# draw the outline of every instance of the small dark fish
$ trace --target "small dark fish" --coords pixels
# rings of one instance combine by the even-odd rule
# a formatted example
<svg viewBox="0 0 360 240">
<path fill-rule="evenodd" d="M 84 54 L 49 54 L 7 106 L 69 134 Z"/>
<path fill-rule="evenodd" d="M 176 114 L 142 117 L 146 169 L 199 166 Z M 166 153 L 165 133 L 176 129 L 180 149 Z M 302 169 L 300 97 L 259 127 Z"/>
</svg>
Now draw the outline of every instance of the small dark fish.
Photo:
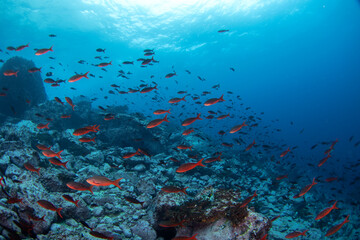
<svg viewBox="0 0 360 240">
<path fill-rule="evenodd" d="M 54 34 L 50 34 L 47 36 L 52 37 L 56 37 L 56 35 Z"/>
<path fill-rule="evenodd" d="M 319 144 L 316 144 L 312 146 L 311 149 L 311 150 L 315 149 L 318 145 Z"/>
<path fill-rule="evenodd" d="M 230 32 L 229 31 L 228 29 L 222 29 L 217 31 L 219 32 L 218 33 Z"/>
<path fill-rule="evenodd" d="M 126 201 L 131 202 L 129 203 L 140 204 L 143 208 L 143 203 L 145 202 L 141 202 L 139 201 L 135 198 L 127 196 L 124 197 Z"/>
<path fill-rule="evenodd" d="M 48 77 L 52 76 L 54 74 L 51 72 L 47 72 L 46 75 Z"/>
<path fill-rule="evenodd" d="M 103 49 L 99 48 L 95 50 L 98 52 L 104 52 L 104 54 L 106 49 Z"/>
<path fill-rule="evenodd" d="M 93 228 L 90 227 L 85 221 L 81 220 L 80 223 L 85 227 L 91 230 L 92 232 Z"/>
<path fill-rule="evenodd" d="M 230 67 L 230 70 L 234 72 L 236 70 L 234 68 Z"/>
</svg>

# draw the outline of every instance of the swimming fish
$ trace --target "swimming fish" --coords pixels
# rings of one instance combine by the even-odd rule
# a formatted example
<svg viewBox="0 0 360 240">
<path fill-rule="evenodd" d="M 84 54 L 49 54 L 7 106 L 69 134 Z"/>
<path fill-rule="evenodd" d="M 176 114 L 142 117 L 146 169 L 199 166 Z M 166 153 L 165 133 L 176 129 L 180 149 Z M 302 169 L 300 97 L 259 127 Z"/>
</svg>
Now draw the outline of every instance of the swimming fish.
<svg viewBox="0 0 360 240">
<path fill-rule="evenodd" d="M 148 123 L 146 127 L 149 128 L 153 128 L 159 125 L 163 122 L 166 121 L 164 122 L 169 122 L 167 118 L 167 115 L 164 115 L 166 116 L 162 119 L 158 119 L 152 120 L 152 121 Z"/>
<path fill-rule="evenodd" d="M 63 209 L 61 208 L 57 208 L 50 202 L 46 200 L 40 200 L 36 202 L 42 207 L 48 210 L 57 212 L 60 217 L 63 218 L 60 212 Z"/>
<path fill-rule="evenodd" d="M 335 233 L 339 230 L 341 229 L 344 224 L 349 222 L 348 217 L 349 219 L 349 215 L 347 216 L 346 217 L 343 222 L 330 228 L 327 232 L 325 236 L 326 237 L 327 237 L 334 234 Z"/>
<path fill-rule="evenodd" d="M 210 106 L 215 104 L 219 102 L 226 101 L 223 99 L 223 95 L 219 98 L 214 98 L 207 100 L 204 104 L 204 106 Z"/>
<path fill-rule="evenodd" d="M 204 167 L 206 166 L 202 164 L 202 162 L 204 158 L 203 158 L 196 163 L 187 163 L 183 164 L 177 168 L 176 172 L 179 173 L 181 173 L 189 171 L 193 169 L 198 166 L 200 166 Z"/>
<path fill-rule="evenodd" d="M 299 236 L 306 236 L 306 232 L 310 230 L 305 230 L 302 232 L 297 231 L 287 234 L 285 237 L 285 238 L 290 239 L 295 238 Z"/>
<path fill-rule="evenodd" d="M 70 182 L 66 184 L 68 187 L 74 190 L 81 191 L 90 191 L 93 195 L 92 187 L 93 189 L 93 185 L 89 186 L 82 183 L 76 182 Z"/>
<path fill-rule="evenodd" d="M 119 185 L 119 181 L 123 179 L 124 178 L 121 178 L 114 180 L 113 181 L 103 176 L 96 176 L 89 178 L 86 180 L 89 184 L 100 187 L 101 186 L 106 186 L 113 185 L 121 189 L 121 187 Z"/>
<path fill-rule="evenodd" d="M 326 208 L 319 213 L 316 217 L 315 220 L 319 220 L 326 216 L 327 215 L 334 209 L 339 209 L 336 206 L 337 201 L 335 201 L 335 203 L 330 207 Z"/>
</svg>

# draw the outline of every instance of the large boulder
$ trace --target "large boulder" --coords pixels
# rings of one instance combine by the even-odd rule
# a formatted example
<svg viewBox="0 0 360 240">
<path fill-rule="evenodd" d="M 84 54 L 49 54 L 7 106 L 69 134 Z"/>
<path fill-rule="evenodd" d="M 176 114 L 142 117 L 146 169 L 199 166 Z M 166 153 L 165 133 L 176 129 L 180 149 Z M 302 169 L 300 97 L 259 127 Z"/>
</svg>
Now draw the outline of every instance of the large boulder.
<svg viewBox="0 0 360 240">
<path fill-rule="evenodd" d="M 45 101 L 46 101 L 47 97 L 41 76 L 39 72 L 29 73 L 28 70 L 35 67 L 34 62 L 25 59 L 20 57 L 12 57 L 4 63 L 1 69 L 0 80 L 0 92 L 2 93 L 0 97 L 0 113 L 9 116 L 21 116 L 25 111 L 33 105 L 36 105 Z M 5 76 L 4 72 L 9 71 L 7 70 L 18 71 L 17 76 Z"/>
</svg>

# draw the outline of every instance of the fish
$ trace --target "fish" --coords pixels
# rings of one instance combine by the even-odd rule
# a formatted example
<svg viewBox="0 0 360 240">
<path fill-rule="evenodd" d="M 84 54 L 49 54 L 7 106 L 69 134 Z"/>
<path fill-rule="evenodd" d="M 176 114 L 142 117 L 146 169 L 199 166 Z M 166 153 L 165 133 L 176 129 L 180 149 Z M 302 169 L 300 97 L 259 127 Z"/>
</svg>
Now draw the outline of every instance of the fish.
<svg viewBox="0 0 360 240">
<path fill-rule="evenodd" d="M 107 63 L 106 62 L 98 64 L 99 65 L 95 65 L 95 66 L 100 67 L 105 67 L 111 65 L 112 65 L 112 61 L 111 61 Z"/>
<path fill-rule="evenodd" d="M 94 236 L 94 237 L 103 239 L 112 240 L 114 239 L 114 237 L 110 237 L 105 235 L 105 234 L 95 231 L 90 231 L 90 235 Z"/>
<path fill-rule="evenodd" d="M 141 202 L 135 198 L 128 196 L 124 196 L 124 199 L 129 202 L 131 203 L 138 204 L 139 204 L 143 207 L 144 202 Z"/>
<path fill-rule="evenodd" d="M 289 148 L 280 154 L 280 158 L 284 157 L 286 155 L 290 152 L 290 148 L 288 147 Z"/>
<path fill-rule="evenodd" d="M 34 215 L 32 215 L 28 213 L 27 212 L 29 221 L 30 219 L 34 221 L 41 221 L 46 222 L 46 221 L 45 218 L 44 220 L 45 216 L 44 214 L 41 218 Z"/>
<path fill-rule="evenodd" d="M 290 239 L 295 238 L 301 236 L 306 236 L 306 232 L 310 230 L 305 230 L 302 232 L 297 231 L 287 234 L 285 237 L 285 238 Z"/>
<path fill-rule="evenodd" d="M 90 191 L 93 195 L 92 187 L 93 189 L 93 185 L 89 186 L 82 183 L 76 182 L 68 182 L 66 185 L 70 188 L 74 190 L 81 191 Z"/>
<path fill-rule="evenodd" d="M 37 125 L 37 129 L 46 129 L 44 128 L 49 129 L 48 124 L 49 126 L 49 123 L 45 124 L 44 124 L 41 123 Z"/>
<path fill-rule="evenodd" d="M 37 173 L 40 177 L 40 173 L 39 172 L 41 168 L 40 167 L 36 169 L 33 165 L 28 162 L 26 162 L 25 164 L 24 162 L 24 167 L 28 170 L 33 172 L 37 172 Z"/>
<path fill-rule="evenodd" d="M 190 128 L 192 129 L 187 129 L 183 131 L 182 135 L 186 136 L 195 131 L 193 130 L 195 129 Z"/>
<path fill-rule="evenodd" d="M 131 152 L 124 155 L 122 157 L 125 159 L 133 157 L 136 155 L 140 155 L 139 149 L 135 152 Z"/>
<path fill-rule="evenodd" d="M 326 156 L 319 162 L 318 167 L 320 167 L 331 157 L 332 157 L 328 152 L 328 155 Z"/>
<path fill-rule="evenodd" d="M 92 231 L 93 231 L 93 227 L 92 229 L 85 221 L 81 220 L 80 223 L 85 227 L 91 230 Z"/>
<path fill-rule="evenodd" d="M 18 69 L 17 71 L 11 70 L 7 70 L 3 72 L 3 75 L 6 76 L 13 76 L 17 77 L 19 75 L 17 75 L 19 71 Z"/>
<path fill-rule="evenodd" d="M 119 185 L 119 181 L 123 179 L 124 178 L 120 178 L 113 181 L 103 176 L 95 176 L 90 178 L 89 178 L 86 180 L 89 184 L 100 187 L 101 186 L 106 186 L 113 185 L 121 189 L 121 187 Z"/>
<path fill-rule="evenodd" d="M 255 140 L 250 144 L 249 144 L 245 150 L 245 151 L 249 151 L 256 143 Z"/>
<path fill-rule="evenodd" d="M 276 216 L 270 219 L 271 222 L 273 222 L 279 218 L 281 216 L 279 215 Z"/>
<path fill-rule="evenodd" d="M 201 159 L 196 163 L 187 163 L 183 164 L 177 168 L 176 172 L 179 173 L 183 173 L 191 170 L 198 166 L 207 167 L 201 163 L 205 159 L 203 158 Z"/>
<path fill-rule="evenodd" d="M 298 195 L 297 195 L 293 197 L 296 198 L 296 196 L 300 197 L 306 194 L 313 186 L 317 184 L 315 181 L 315 178 L 313 178 L 313 180 L 311 184 L 305 186 Z"/>
<path fill-rule="evenodd" d="M 66 102 L 72 107 L 72 108 L 74 112 L 74 107 L 77 105 L 74 105 L 72 99 L 68 97 L 65 97 Z"/>
<path fill-rule="evenodd" d="M 166 74 L 165 78 L 170 78 L 176 75 L 176 72 L 172 73 L 170 73 Z"/>
<path fill-rule="evenodd" d="M 181 220 L 183 221 L 172 223 L 174 222 L 163 222 L 159 223 L 159 226 L 166 228 L 171 227 L 178 227 L 176 226 L 184 227 L 183 222 L 184 224 L 185 220 Z"/>
<path fill-rule="evenodd" d="M 288 174 L 284 175 L 276 177 L 276 180 L 279 181 L 283 179 L 288 177 Z"/>
<path fill-rule="evenodd" d="M 60 118 L 65 119 L 71 118 L 71 115 L 61 115 Z"/>
<path fill-rule="evenodd" d="M 38 55 L 42 55 L 50 51 L 53 51 L 53 46 L 52 46 L 48 49 L 46 48 L 42 49 L 38 49 L 35 54 L 35 55 L 40 56 Z"/>
<path fill-rule="evenodd" d="M 39 68 L 33 67 L 35 68 L 32 68 L 28 69 L 29 74 L 30 73 L 41 72 L 41 67 Z"/>
<path fill-rule="evenodd" d="M 211 163 L 217 161 L 221 161 L 221 157 L 222 153 L 220 153 L 219 156 L 215 157 L 212 157 L 205 160 L 204 163 Z"/>
<path fill-rule="evenodd" d="M 337 181 L 338 179 L 338 177 L 329 177 L 331 178 L 326 178 L 325 181 L 328 182 Z"/>
<path fill-rule="evenodd" d="M 106 49 L 97 48 L 96 50 L 97 52 L 101 52 L 105 53 L 105 51 Z"/>
<path fill-rule="evenodd" d="M 129 64 L 133 65 L 133 61 L 125 61 L 123 62 L 122 63 L 122 64 L 129 65 Z"/>
<path fill-rule="evenodd" d="M 228 29 L 222 29 L 217 31 L 219 32 L 218 33 L 230 32 L 229 31 Z"/>
<path fill-rule="evenodd" d="M 170 109 L 168 110 L 157 110 L 153 112 L 153 114 L 157 115 L 166 114 L 164 113 L 169 113 L 170 115 Z"/>
<path fill-rule="evenodd" d="M 182 97 L 184 98 L 173 98 L 168 101 L 168 103 L 172 104 L 177 103 L 181 101 L 185 101 L 186 103 L 185 97 L 187 96 Z"/>
<path fill-rule="evenodd" d="M 230 116 L 230 114 L 226 114 L 228 115 L 220 115 L 218 118 L 217 116 L 217 120 L 221 120 L 226 118 Z"/>
<path fill-rule="evenodd" d="M 190 187 L 180 188 L 173 186 L 166 186 L 162 188 L 161 189 L 161 190 L 167 193 L 177 193 L 181 192 L 187 195 L 186 189 Z"/>
<path fill-rule="evenodd" d="M 242 124 L 234 126 L 235 127 L 231 128 L 230 133 L 234 133 L 240 130 L 245 126 L 249 126 L 245 124 L 245 120 Z"/>
<path fill-rule="evenodd" d="M 4 187 L 5 182 L 4 176 L 0 178 L 0 186 Z M 2 183 L 3 181 L 4 183 L 4 184 Z"/>
<path fill-rule="evenodd" d="M 251 202 L 254 197 L 258 196 L 256 192 L 256 190 L 253 195 L 250 196 L 243 201 L 239 207 L 242 208 L 247 206 L 247 204 Z"/>
<path fill-rule="evenodd" d="M 95 143 L 95 139 L 96 137 L 91 138 L 85 137 L 83 137 L 79 139 L 79 141 L 84 143 L 93 142 Z"/>
<path fill-rule="evenodd" d="M 172 238 L 172 240 L 197 240 L 196 236 L 199 234 L 194 234 L 193 236 L 189 237 L 184 236 L 180 236 Z"/>
<path fill-rule="evenodd" d="M 76 201 L 69 195 L 64 194 L 64 195 L 61 196 L 65 199 L 65 200 L 70 202 L 76 205 L 77 208 L 78 206 L 78 204 L 79 200 L 76 200 Z"/>
<path fill-rule="evenodd" d="M 330 207 L 326 208 L 319 213 L 316 217 L 315 220 L 319 220 L 323 218 L 327 215 L 334 209 L 339 209 L 336 206 L 337 201 L 335 201 L 335 203 Z"/>
<path fill-rule="evenodd" d="M 166 121 L 164 122 L 169 122 L 167 118 L 167 115 L 164 115 L 166 116 L 162 119 L 158 119 L 152 120 L 152 121 L 148 123 L 146 127 L 149 128 L 153 128 L 159 125 L 163 122 Z"/>
<path fill-rule="evenodd" d="M 74 82 L 78 81 L 83 78 L 85 78 L 89 79 L 89 77 L 87 76 L 89 72 L 89 71 L 84 74 L 78 74 L 74 75 L 68 79 L 68 82 Z"/>
<path fill-rule="evenodd" d="M 90 132 L 95 132 L 99 131 L 99 129 L 100 125 L 94 125 L 92 126 L 87 126 L 82 128 L 76 129 L 73 133 L 74 136 L 79 136 L 84 135 Z"/>
<path fill-rule="evenodd" d="M 49 158 L 57 157 L 61 159 L 62 159 L 60 155 L 63 151 L 64 150 L 62 150 L 58 152 L 57 153 L 49 149 L 47 150 L 43 150 L 42 153 L 43 155 Z"/>
<path fill-rule="evenodd" d="M 8 204 L 10 204 L 23 203 L 23 199 L 22 198 L 12 197 L 10 198 L 8 198 L 6 202 Z"/>
<path fill-rule="evenodd" d="M 181 125 L 183 126 L 187 126 L 193 123 L 197 120 L 202 120 L 202 118 L 200 118 L 201 113 L 200 115 L 200 113 L 196 115 L 198 116 L 196 117 L 189 118 L 183 121 Z"/>
<path fill-rule="evenodd" d="M 204 106 L 210 106 L 216 104 L 216 103 L 225 101 L 223 98 L 223 94 L 220 98 L 216 98 L 208 99 L 204 104 Z"/>
<path fill-rule="evenodd" d="M 62 166 L 66 169 L 68 169 L 66 165 L 68 162 L 69 161 L 63 162 L 62 162 L 58 159 L 54 157 L 52 157 L 47 160 L 54 165 L 58 166 Z M 50 148 L 49 150 L 51 151 Z"/>
<path fill-rule="evenodd" d="M 146 87 L 141 90 L 140 89 L 140 93 L 147 93 L 156 89 L 157 90 L 158 90 L 157 86 L 153 86 L 155 87 Z"/>
<path fill-rule="evenodd" d="M 347 215 L 343 222 L 330 228 L 327 232 L 325 236 L 326 237 L 330 236 L 337 232 L 337 231 L 341 229 L 344 224 L 349 222 L 349 215 Z"/>
<path fill-rule="evenodd" d="M 50 34 L 47 36 L 52 37 L 56 37 L 56 35 L 54 34 Z"/>
<path fill-rule="evenodd" d="M 192 150 L 192 146 L 180 145 L 176 147 L 179 149 L 184 150 L 189 149 L 191 151 Z"/>
<path fill-rule="evenodd" d="M 53 147 L 52 146 L 48 147 L 44 145 L 38 144 L 36 147 L 40 150 L 49 150 Z"/>
<path fill-rule="evenodd" d="M 37 201 L 38 205 L 39 205 L 44 208 L 48 210 L 57 212 L 60 217 L 63 218 L 60 212 L 63 208 L 57 208 L 50 202 L 46 200 L 39 200 Z"/>
</svg>

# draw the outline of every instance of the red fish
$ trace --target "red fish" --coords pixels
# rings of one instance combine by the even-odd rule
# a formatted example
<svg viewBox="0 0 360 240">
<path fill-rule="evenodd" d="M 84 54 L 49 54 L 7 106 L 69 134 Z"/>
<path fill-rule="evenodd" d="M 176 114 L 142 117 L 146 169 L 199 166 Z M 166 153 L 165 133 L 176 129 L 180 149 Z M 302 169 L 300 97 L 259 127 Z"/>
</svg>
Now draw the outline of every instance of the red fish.
<svg viewBox="0 0 360 240">
<path fill-rule="evenodd" d="M 27 47 L 29 47 L 29 44 L 25 44 L 27 45 L 22 45 L 16 48 L 15 51 L 20 51 L 26 48 Z"/>
<path fill-rule="evenodd" d="M 41 72 L 41 68 L 37 68 L 36 67 L 28 69 L 29 74 L 30 73 Z"/>
<path fill-rule="evenodd" d="M 172 73 L 170 73 L 165 76 L 165 78 L 170 78 L 176 75 L 176 72 Z"/>
<path fill-rule="evenodd" d="M 180 145 L 176 147 L 179 149 L 184 150 L 190 149 L 189 150 L 191 151 L 192 150 L 192 146 Z"/>
<path fill-rule="evenodd" d="M 91 231 L 90 234 L 91 235 L 97 238 L 105 239 L 109 240 L 113 240 L 114 238 L 115 237 L 110 237 L 105 235 L 105 234 L 99 232 L 93 231 Z"/>
<path fill-rule="evenodd" d="M 333 157 L 329 154 L 321 160 L 318 165 L 318 167 L 320 167 L 331 157 Z"/>
<path fill-rule="evenodd" d="M 86 180 L 89 184 L 100 187 L 101 186 L 106 186 L 113 185 L 121 189 L 121 187 L 119 185 L 119 181 L 123 179 L 124 178 L 120 178 L 118 179 L 113 181 L 103 176 L 95 176 Z"/>
<path fill-rule="evenodd" d="M 349 222 L 348 217 L 349 219 L 349 215 L 348 215 L 343 222 L 330 228 L 326 234 L 325 237 L 332 235 L 342 228 L 342 227 L 344 224 Z"/>
<path fill-rule="evenodd" d="M 125 196 L 124 199 L 129 202 L 131 203 L 138 204 L 139 204 L 143 207 L 144 202 L 141 202 L 135 198 L 127 196 Z"/>
<path fill-rule="evenodd" d="M 76 200 L 76 201 L 69 195 L 65 195 L 67 194 L 61 196 L 65 199 L 65 200 L 70 202 L 76 205 L 77 208 L 78 206 L 78 204 L 79 200 Z"/>
<path fill-rule="evenodd" d="M 53 47 L 52 45 L 49 49 L 43 48 L 45 49 L 38 49 L 35 54 L 35 55 L 40 56 L 38 55 L 42 55 L 50 51 L 53 51 Z"/>
<path fill-rule="evenodd" d="M 56 97 L 55 98 L 54 97 L 55 101 L 63 105 L 64 105 L 64 102 L 61 101 L 60 98 Z"/>
<path fill-rule="evenodd" d="M 103 62 L 105 63 L 101 63 L 95 66 L 101 67 L 105 67 L 111 65 L 112 65 L 112 61 L 108 62 L 110 63 Z"/>
<path fill-rule="evenodd" d="M 46 129 L 44 128 L 49 129 L 48 124 L 49 126 L 49 123 L 45 124 L 44 124 L 41 123 L 37 125 L 37 129 Z"/>
<path fill-rule="evenodd" d="M 90 142 L 94 142 L 95 144 L 95 139 L 96 137 L 91 138 L 85 137 L 81 138 L 78 140 L 81 142 L 87 143 Z"/>
<path fill-rule="evenodd" d="M 226 101 L 223 99 L 223 95 L 219 98 L 214 98 L 207 100 L 204 104 L 204 106 L 210 106 L 219 102 Z"/>
<path fill-rule="evenodd" d="M 58 159 L 54 157 L 48 159 L 50 163 L 52 163 L 54 165 L 59 166 L 63 166 L 66 170 L 67 168 L 66 163 L 67 165 L 68 161 L 64 162 L 62 162 Z"/>
<path fill-rule="evenodd" d="M 64 119 L 71 118 L 71 115 L 61 115 L 61 118 Z"/>
<path fill-rule="evenodd" d="M 200 118 L 201 113 L 200 115 L 200 113 L 196 115 L 198 116 L 196 117 L 189 118 L 183 121 L 181 125 L 183 126 L 187 126 L 191 124 L 197 120 L 202 120 L 202 118 Z"/>
<path fill-rule="evenodd" d="M 159 224 L 159 226 L 167 228 L 170 227 L 178 227 L 176 226 L 184 227 L 183 222 L 184 224 L 185 220 L 180 221 L 182 222 L 171 223 L 163 222 Z"/>
<path fill-rule="evenodd" d="M 331 178 L 326 178 L 325 181 L 328 182 L 337 181 L 338 179 L 338 177 L 329 177 Z"/>
<path fill-rule="evenodd" d="M 99 131 L 99 129 L 100 125 L 94 125 L 92 126 L 87 126 L 82 128 L 76 129 L 73 133 L 74 136 L 79 136 L 84 135 L 90 132 L 95 132 Z"/>
<path fill-rule="evenodd" d="M 306 232 L 309 230 L 305 230 L 302 232 L 296 231 L 288 234 L 284 237 L 289 239 L 301 236 L 306 236 Z"/>
<path fill-rule="evenodd" d="M 16 71 L 11 70 L 7 70 L 3 72 L 3 75 L 6 76 L 13 76 L 17 77 L 17 75 L 19 71 L 20 70 Z"/>
<path fill-rule="evenodd" d="M 88 79 L 88 76 L 87 76 L 89 72 L 89 71 L 84 74 L 77 74 L 73 76 L 70 78 L 69 78 L 68 82 L 74 82 L 78 81 L 83 78 L 84 78 L 84 77 Z"/>
<path fill-rule="evenodd" d="M 166 186 L 162 188 L 161 189 L 161 190 L 167 193 L 177 193 L 181 192 L 185 194 L 187 194 L 186 189 L 189 187 L 181 188 L 183 189 L 172 186 Z"/>
<path fill-rule="evenodd" d="M 4 177 L 1 177 L 0 180 L 0 186 L 4 187 L 4 184 L 1 182 L 4 182 L 5 184 Z"/>
<path fill-rule="evenodd" d="M 170 115 L 170 109 L 168 110 L 157 110 L 153 112 L 153 114 L 157 115 L 166 114 L 164 113 L 169 113 Z"/>
<path fill-rule="evenodd" d="M 81 191 L 90 191 L 93 195 L 92 187 L 93 189 L 93 185 L 89 186 L 78 182 L 70 182 L 66 184 L 68 187 L 74 190 Z"/>
<path fill-rule="evenodd" d="M 30 219 L 34 221 L 41 221 L 46 222 L 45 218 L 44 220 L 45 216 L 44 214 L 42 218 L 41 216 L 41 218 L 34 215 L 28 215 L 28 219 L 30 220 Z"/>
<path fill-rule="evenodd" d="M 217 120 L 221 120 L 226 118 L 230 116 L 230 114 L 226 114 L 228 115 L 222 115 L 218 117 L 217 116 Z"/>
<path fill-rule="evenodd" d="M 220 153 L 219 156 L 215 157 L 212 157 L 205 160 L 204 163 L 211 163 L 217 161 L 221 161 L 221 157 L 222 153 Z"/>
<path fill-rule="evenodd" d="M 231 147 L 229 148 L 233 147 L 233 144 L 228 144 L 230 143 L 223 142 L 222 145 L 227 147 Z"/>
<path fill-rule="evenodd" d="M 28 162 L 26 162 L 25 164 L 24 162 L 24 167 L 28 170 L 33 172 L 37 172 L 40 177 L 40 172 L 39 174 L 40 168 L 38 168 L 36 169 L 33 165 Z"/>
<path fill-rule="evenodd" d="M 65 97 L 66 102 L 72 107 L 72 108 L 74 112 L 74 107 L 77 105 L 74 105 L 72 99 L 68 97 Z"/>
<path fill-rule="evenodd" d="M 159 125 L 163 122 L 166 121 L 164 122 L 169 122 L 167 118 L 167 115 L 164 115 L 166 116 L 162 119 L 157 119 L 153 120 L 147 124 L 147 126 L 145 127 L 149 128 L 153 128 Z"/>
<path fill-rule="evenodd" d="M 286 175 L 284 175 L 276 177 L 276 180 L 279 181 L 283 179 L 288 177 L 287 173 Z"/>
<path fill-rule="evenodd" d="M 49 149 L 47 150 L 43 150 L 42 153 L 43 155 L 49 158 L 57 157 L 61 159 L 62 159 L 60 155 L 63 151 L 64 150 L 62 150 L 58 152 L 57 153 Z"/>
<path fill-rule="evenodd" d="M 140 93 L 147 93 L 156 89 L 156 91 L 157 89 L 158 91 L 157 86 L 153 86 L 155 87 L 146 87 L 141 90 L 140 89 Z"/>
<path fill-rule="evenodd" d="M 312 187 L 313 186 L 317 184 L 315 181 L 315 178 L 313 178 L 313 182 L 310 184 L 305 186 L 298 195 L 296 195 L 298 197 L 300 197 L 306 194 Z M 294 195 L 294 199 L 295 197 Z"/>
<path fill-rule="evenodd" d="M 266 234 L 259 240 L 268 240 L 266 239 L 268 235 L 269 234 Z"/>
<path fill-rule="evenodd" d="M 290 152 L 290 148 L 288 147 L 289 148 L 285 151 L 281 153 L 280 158 L 284 157 L 286 155 Z"/>
<path fill-rule="evenodd" d="M 190 237 L 183 236 L 179 236 L 177 237 L 171 239 L 173 240 L 197 240 L 196 236 L 199 234 L 194 234 L 194 235 Z"/>
<path fill-rule="evenodd" d="M 255 140 L 250 144 L 249 144 L 245 150 L 245 151 L 249 151 L 256 143 L 255 144 Z"/>
<path fill-rule="evenodd" d="M 185 136 L 190 134 L 190 133 L 194 132 L 194 129 L 191 128 L 191 129 L 184 130 L 182 134 L 183 135 Z"/>
<path fill-rule="evenodd" d="M 272 222 L 273 222 L 279 218 L 281 216 L 279 215 L 276 216 L 269 220 Z"/>
<path fill-rule="evenodd" d="M 40 200 L 36 202 L 42 207 L 48 210 L 57 212 L 60 217 L 63 218 L 60 212 L 63 209 L 61 208 L 57 208 L 50 202 L 46 200 Z"/>
<path fill-rule="evenodd" d="M 185 101 L 186 103 L 185 96 L 182 98 L 173 98 L 168 101 L 168 103 L 172 104 L 177 103 L 181 101 Z"/>
<path fill-rule="evenodd" d="M 204 167 L 206 166 L 202 164 L 202 162 L 204 158 L 203 158 L 196 163 L 187 163 L 183 164 L 177 168 L 176 172 L 179 173 L 187 172 L 188 171 L 193 169 L 198 166 L 200 166 Z"/>
<path fill-rule="evenodd" d="M 230 133 L 234 133 L 242 129 L 242 127 L 247 126 L 249 126 L 245 124 L 245 120 L 241 125 L 237 125 L 233 127 L 230 131 Z"/>
<path fill-rule="evenodd" d="M 336 200 L 334 204 L 333 205 L 333 206 L 326 208 L 319 213 L 316 217 L 315 220 L 319 220 L 323 218 L 327 215 L 334 209 L 339 209 L 336 206 L 337 201 Z"/>
<path fill-rule="evenodd" d="M 248 202 L 249 204 L 253 198 L 257 196 L 256 190 L 253 195 L 248 197 L 249 198 L 247 198 L 241 203 L 240 208 L 242 208 L 246 206 L 247 206 Z"/>
<path fill-rule="evenodd" d="M 133 157 L 136 155 L 140 155 L 139 149 L 135 152 L 131 152 L 124 155 L 122 157 L 125 159 Z"/>
</svg>

